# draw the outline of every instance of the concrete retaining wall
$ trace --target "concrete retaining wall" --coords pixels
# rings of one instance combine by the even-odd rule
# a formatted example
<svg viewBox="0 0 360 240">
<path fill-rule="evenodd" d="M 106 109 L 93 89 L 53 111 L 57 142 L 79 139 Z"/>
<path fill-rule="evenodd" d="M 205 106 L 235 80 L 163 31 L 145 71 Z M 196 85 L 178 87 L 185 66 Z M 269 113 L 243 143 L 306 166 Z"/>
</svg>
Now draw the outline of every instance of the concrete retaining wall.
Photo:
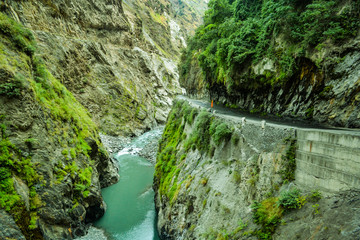
<svg viewBox="0 0 360 240">
<path fill-rule="evenodd" d="M 296 174 L 296 183 L 310 188 L 317 189 L 328 192 L 334 192 L 354 188 L 360 188 L 360 134 L 357 132 L 344 131 L 326 130 L 302 129 L 297 129 L 297 142 L 298 146 L 296 154 L 297 165 Z"/>
</svg>

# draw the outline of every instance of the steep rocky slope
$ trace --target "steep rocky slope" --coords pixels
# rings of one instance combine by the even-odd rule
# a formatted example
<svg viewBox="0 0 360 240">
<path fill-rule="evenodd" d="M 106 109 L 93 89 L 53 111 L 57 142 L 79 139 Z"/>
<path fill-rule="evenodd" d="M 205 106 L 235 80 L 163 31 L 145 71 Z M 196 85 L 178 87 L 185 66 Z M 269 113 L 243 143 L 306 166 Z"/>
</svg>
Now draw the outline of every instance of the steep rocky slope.
<svg viewBox="0 0 360 240">
<path fill-rule="evenodd" d="M 177 6 L 166 1 L 70 1 L 55 1 L 4 1 L 1 5 L 2 10 L 32 30 L 38 42 L 38 52 L 44 60 L 50 72 L 73 93 L 75 97 L 90 113 L 94 122 L 107 134 L 116 135 L 137 135 L 145 130 L 165 121 L 171 102 L 172 95 L 182 93 L 178 83 L 177 62 L 180 49 L 185 44 L 184 40 L 188 34 L 181 25 L 184 21 L 188 22 L 187 27 L 194 29 L 200 21 L 200 14 L 202 10 L 195 12 L 187 4 L 180 1 L 187 13 L 192 13 L 186 19 L 180 16 L 175 16 Z M 203 9 L 206 4 L 199 0 L 198 8 Z"/>
<path fill-rule="evenodd" d="M 309 159 L 311 169 L 305 169 L 302 160 L 300 169 L 295 168 L 299 151 L 296 150 L 299 130 L 279 125 L 266 125 L 261 122 L 247 122 L 237 118 L 217 115 L 190 105 L 188 102 L 179 101 L 174 106 L 170 114 L 159 146 L 154 183 L 156 195 L 156 206 L 159 214 L 158 229 L 163 239 L 323 239 L 357 239 L 359 231 L 358 222 L 360 218 L 360 194 L 358 189 L 359 174 L 354 174 L 351 169 L 344 171 L 340 170 L 331 179 L 338 177 L 345 187 L 341 190 L 332 191 L 339 186 L 331 183 L 321 184 L 323 174 L 331 170 L 342 169 L 341 165 L 342 161 L 351 161 L 344 155 L 326 163 L 315 157 L 317 151 L 325 150 L 313 142 L 313 149 L 302 146 L 300 152 L 313 151 L 314 158 Z M 337 137 L 330 134 L 328 141 L 335 144 Z M 353 140 L 360 141 L 358 133 Z M 342 150 L 346 151 L 348 147 L 344 146 Z M 360 151 L 358 145 L 354 151 Z M 342 142 L 346 137 L 340 136 Z M 346 174 L 347 178 L 340 175 Z M 329 182 L 328 178 L 323 180 Z"/>
<path fill-rule="evenodd" d="M 0 127 L 1 131 L 0 156 L 0 169 L 1 173 L 0 190 L 1 199 L 0 205 L 6 212 L 2 211 L 2 230 L 7 225 L 6 215 L 11 214 L 27 239 L 65 239 L 84 233 L 87 223 L 96 219 L 103 215 L 105 208 L 101 195 L 100 189 L 117 181 L 118 177 L 116 169 L 103 148 L 98 135 L 98 129 L 92 121 L 88 112 L 60 82 L 50 73 L 37 53 L 35 39 L 30 31 L 4 14 L 0 12 L 0 67 L 1 71 L 0 88 Z M 9 234 L 2 232 L 1 238 L 5 237 L 14 238 L 21 234 Z"/>
<path fill-rule="evenodd" d="M 175 16 L 176 6 L 164 1 L 73 1 L 6 1 L 0 3 L 0 177 L 0 238 L 19 239 L 70 239 L 86 233 L 88 223 L 102 216 L 106 208 L 101 197 L 101 188 L 118 181 L 117 165 L 108 157 L 99 137 L 99 132 L 112 135 L 136 135 L 164 121 L 171 105 L 173 95 L 181 92 L 178 82 L 176 61 L 187 34 L 180 24 L 186 20 Z M 200 21 L 199 12 L 195 12 L 186 21 L 191 22 L 193 28 Z M 185 4 L 185 11 L 193 12 L 189 5 Z M 198 8 L 202 9 L 204 3 L 200 0 Z"/>
<path fill-rule="evenodd" d="M 205 22 L 196 32 L 182 58 L 181 77 L 181 85 L 186 88 L 187 92 L 195 96 L 211 98 L 222 103 L 235 106 L 248 111 L 267 113 L 280 116 L 310 119 L 335 126 L 360 128 L 359 81 L 359 12 L 360 6 L 358 1 L 325 0 L 301 1 L 239 1 L 217 0 L 211 2 L 210 8 L 205 15 Z"/>
</svg>

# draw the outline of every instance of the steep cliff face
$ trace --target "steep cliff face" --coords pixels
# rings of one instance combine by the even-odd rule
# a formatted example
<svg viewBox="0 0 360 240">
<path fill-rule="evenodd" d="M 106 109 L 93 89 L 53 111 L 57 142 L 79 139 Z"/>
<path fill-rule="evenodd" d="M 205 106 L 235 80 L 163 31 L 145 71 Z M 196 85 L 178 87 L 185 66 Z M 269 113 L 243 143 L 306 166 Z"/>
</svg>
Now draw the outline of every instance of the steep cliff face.
<svg viewBox="0 0 360 240">
<path fill-rule="evenodd" d="M 163 239 L 316 239 L 354 239 L 359 229 L 355 223 L 360 217 L 360 212 L 351 210 L 360 205 L 357 183 L 360 179 L 359 173 L 354 175 L 351 169 L 344 170 L 342 164 L 344 156 L 323 162 L 319 157 L 318 151 L 325 151 L 323 146 L 338 142 L 343 142 L 349 137 L 336 137 L 329 133 L 313 133 L 284 126 L 252 122 L 245 122 L 236 117 L 213 114 L 193 106 L 186 102 L 178 101 L 169 116 L 158 152 L 154 184 L 156 195 L 156 205 L 159 215 L 158 228 Z M 326 175 L 330 172 L 334 172 L 334 183 L 326 184 L 327 179 Z M 306 151 L 313 157 L 303 157 Z M 354 140 L 359 141 L 359 136 L 353 136 Z M 353 156 L 346 156 L 348 162 Z M 311 141 L 313 148 L 308 148 Z M 299 170 L 295 166 L 300 163 Z M 337 180 L 342 184 L 334 184 Z M 358 147 L 353 151 L 360 151 Z M 344 190 L 339 194 L 339 189 Z"/>
<path fill-rule="evenodd" d="M 171 4 L 165 9 L 159 9 L 166 1 L 85 1 L 1 1 L 0 6 L 0 174 L 0 238 L 21 239 L 71 239 L 86 233 L 87 224 L 104 215 L 105 208 L 100 189 L 116 182 L 119 178 L 116 164 L 108 156 L 99 138 L 99 131 L 114 135 L 136 135 L 166 120 L 166 114 L 172 101 L 172 96 L 180 92 L 176 63 L 179 50 L 184 44 L 186 33 L 179 25 L 181 21 L 173 17 L 176 9 Z"/>
<path fill-rule="evenodd" d="M 166 1 L 107 1 L 6 1 L 1 4 L 1 9 L 32 30 L 38 42 L 38 52 L 44 60 L 49 71 L 67 87 L 81 104 L 89 111 L 94 121 L 105 133 L 113 135 L 137 135 L 145 130 L 165 121 L 171 102 L 172 95 L 182 93 L 178 83 L 178 76 L 176 63 L 180 49 L 185 43 L 186 33 L 181 26 L 183 17 L 175 17 L 176 6 Z M 192 26 L 194 28 L 198 22 L 200 12 L 196 12 L 187 21 L 195 19 Z"/>
<path fill-rule="evenodd" d="M 359 24 L 358 17 L 360 4 L 356 1 L 343 1 L 339 0 L 325 1 L 256 1 L 239 1 L 217 0 L 212 2 L 209 10 L 205 15 L 205 22 L 196 32 L 182 58 L 180 83 L 191 94 L 195 96 L 211 98 L 217 101 L 251 111 L 267 113 L 281 116 L 311 119 L 334 126 L 360 127 L 359 90 Z"/>
<path fill-rule="evenodd" d="M 94 220 L 103 215 L 105 208 L 99 189 L 117 181 L 118 175 L 106 152 L 103 148 L 98 135 L 98 130 L 87 111 L 61 83 L 50 73 L 37 53 L 35 39 L 31 32 L 1 12 L 0 17 L 0 67 L 1 71 L 0 88 L 0 126 L 1 130 L 0 167 L 1 174 L 0 191 L 1 197 L 0 206 L 11 215 L 27 239 L 67 239 L 73 236 L 83 234 L 86 230 L 86 223 Z M 9 235 L 5 232 L 1 237 L 17 238 L 16 235 Z"/>
</svg>

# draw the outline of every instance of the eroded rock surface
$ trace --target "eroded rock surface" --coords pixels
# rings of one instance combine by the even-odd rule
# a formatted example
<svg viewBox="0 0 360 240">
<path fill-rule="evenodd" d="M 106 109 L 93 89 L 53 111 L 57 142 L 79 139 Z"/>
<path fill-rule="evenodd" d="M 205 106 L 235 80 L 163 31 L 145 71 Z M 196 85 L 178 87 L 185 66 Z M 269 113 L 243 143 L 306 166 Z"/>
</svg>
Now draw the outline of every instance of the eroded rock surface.
<svg viewBox="0 0 360 240">
<path fill-rule="evenodd" d="M 286 125 L 266 124 L 260 121 L 244 121 L 239 117 L 210 113 L 186 102 L 178 101 L 169 116 L 160 144 L 155 173 L 154 188 L 156 195 L 156 207 L 159 215 L 158 230 L 163 239 L 238 239 L 345 239 L 356 239 L 359 229 L 357 222 L 360 214 L 356 207 L 360 204 L 360 195 L 357 187 L 360 176 L 351 169 L 341 170 L 341 163 L 352 159 L 351 153 L 338 158 L 336 154 L 331 158 L 321 161 L 315 147 L 303 146 L 313 140 L 303 138 L 304 133 L 314 136 L 323 136 L 323 145 L 328 145 L 352 137 L 358 141 L 359 133 L 346 132 L 350 136 L 333 133 L 329 130 L 319 130 L 312 134 L 311 129 L 296 129 Z M 314 154 L 307 159 L 309 165 L 306 170 L 302 165 L 297 170 L 296 165 L 300 163 L 298 156 L 305 148 Z M 325 178 L 323 183 L 318 180 L 332 170 L 343 184 L 341 189 Z M 281 205 L 280 200 L 280 199 L 294 199 L 290 208 Z M 349 148 L 345 145 L 337 148 L 345 151 Z M 354 151 L 359 151 L 358 147 L 354 146 Z M 299 150 L 297 140 L 301 141 Z M 294 198 L 289 197 L 290 192 Z"/>
<path fill-rule="evenodd" d="M 111 185 L 119 179 L 117 162 L 110 158 L 98 135 L 100 131 L 109 135 L 136 136 L 165 121 L 174 95 L 183 92 L 179 86 L 176 61 L 187 34 L 181 23 L 184 19 L 176 16 L 176 7 L 166 1 L 79 1 L 7 1 L 0 2 L 0 137 L 1 207 L 11 214 L 26 239 L 70 239 L 86 234 L 89 223 L 99 218 L 104 214 L 106 207 L 101 196 L 101 188 Z M 0 238 L 7 237 L 22 238 L 15 225 L 12 230 L 2 232 Z M 200 21 L 199 12 L 187 19 L 193 28 Z M 191 12 L 190 8 L 186 3 L 184 9 Z M 1 212 L 1 217 L 8 218 Z"/>
<path fill-rule="evenodd" d="M 2 9 L 33 31 L 38 42 L 38 51 L 51 73 L 65 85 L 91 114 L 93 121 L 107 134 L 116 136 L 120 135 L 137 136 L 160 123 L 164 123 L 167 114 L 172 103 L 173 96 L 182 92 L 178 82 L 177 62 L 180 50 L 185 44 L 184 40 L 188 34 L 182 25 L 182 21 L 188 21 L 189 32 L 200 23 L 200 15 L 204 10 L 205 3 L 201 1 L 198 7 L 202 10 L 186 17 L 176 16 L 177 6 L 166 1 L 129 1 L 125 3 L 121 1 L 29 1 L 25 2 L 5 1 L 2 5 Z M 185 2 L 182 8 L 191 13 L 189 6 Z M 198 19 L 191 22 L 192 18 Z"/>
</svg>

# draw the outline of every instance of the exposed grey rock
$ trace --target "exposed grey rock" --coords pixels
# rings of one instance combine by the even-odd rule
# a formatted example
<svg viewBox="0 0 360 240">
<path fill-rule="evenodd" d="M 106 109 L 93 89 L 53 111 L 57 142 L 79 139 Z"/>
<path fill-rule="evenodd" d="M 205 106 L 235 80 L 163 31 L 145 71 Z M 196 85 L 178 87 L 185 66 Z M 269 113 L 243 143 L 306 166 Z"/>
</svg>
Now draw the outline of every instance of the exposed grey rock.
<svg viewBox="0 0 360 240">
<path fill-rule="evenodd" d="M 267 126 L 264 131 L 261 127 L 261 123 L 247 123 L 244 127 L 236 128 L 241 122 L 240 118 L 236 121 L 222 117 L 220 122 L 225 122 L 235 127 L 232 134 L 238 136 L 238 141 L 233 140 L 223 141 L 217 146 L 211 139 L 209 148 L 215 147 L 213 153 L 201 152 L 197 149 L 185 151 L 184 146 L 187 139 L 179 139 L 177 146 L 177 160 L 182 156 L 186 156 L 182 161 L 179 175 L 175 180 L 180 187 L 175 198 L 170 200 L 164 195 L 160 195 L 159 190 L 155 185 L 156 196 L 155 200 L 158 211 L 158 229 L 163 239 L 207 239 L 208 235 L 213 229 L 215 237 L 221 228 L 228 233 L 233 232 L 238 226 L 239 220 L 247 224 L 248 228 L 257 228 L 253 222 L 250 207 L 253 201 L 261 201 L 272 188 L 281 185 L 282 180 L 279 173 L 283 164 L 283 157 L 288 145 L 282 140 L 295 134 L 294 129 L 278 128 Z M 184 129 L 186 136 L 191 136 L 191 132 L 195 130 L 193 125 L 186 123 Z"/>
<path fill-rule="evenodd" d="M 196 119 L 190 124 L 184 116 L 182 120 L 184 131 L 178 141 L 168 146 L 176 148 L 175 164 L 169 163 L 168 168 L 175 167 L 170 171 L 179 171 L 179 175 L 173 175 L 171 180 L 167 182 L 169 190 L 165 192 L 159 188 L 159 177 L 169 176 L 159 168 L 155 175 L 154 189 L 156 193 L 155 201 L 158 214 L 158 231 L 164 239 L 204 239 L 229 236 L 229 239 L 257 239 L 256 233 L 261 227 L 253 221 L 252 203 L 272 199 L 276 201 L 282 191 L 288 191 L 294 188 L 300 189 L 305 203 L 296 209 L 284 210 L 281 221 L 273 236 L 274 239 L 358 239 L 360 211 L 358 206 L 360 202 L 358 158 L 360 135 L 357 131 L 348 131 L 293 128 L 269 122 L 250 120 L 243 126 L 244 118 L 232 115 L 218 114 L 210 116 L 233 127 L 232 139 L 225 140 L 216 145 L 210 137 L 209 151 L 200 151 L 196 147 L 186 148 L 186 144 L 193 131 L 198 132 Z M 288 161 L 292 159 L 288 154 L 296 154 L 295 181 L 288 183 L 283 181 L 283 172 Z M 160 146 L 167 150 L 167 136 L 163 135 Z M 297 140 L 296 151 L 289 146 L 291 140 Z M 313 198 L 315 192 L 322 195 L 322 200 Z M 168 194 L 172 191 L 173 195 Z"/>
<path fill-rule="evenodd" d="M 286 224 L 281 224 L 275 234 L 273 239 L 282 239 L 286 236 L 287 239 L 307 239 L 311 238 L 316 239 L 342 239 L 346 240 L 359 239 L 359 234 L 360 230 L 359 226 L 360 216 L 360 192 L 357 190 L 349 190 L 335 195 L 323 198 L 318 202 L 304 205 L 301 209 L 301 211 L 291 211 L 286 214 L 283 219 Z"/>
<path fill-rule="evenodd" d="M 104 145 L 104 146 L 109 153 L 112 154 L 116 154 L 128 144 L 130 143 L 131 139 L 130 137 L 124 137 L 120 136 L 116 137 L 100 133 L 101 140 Z"/>
<path fill-rule="evenodd" d="M 151 141 L 146 144 L 139 152 L 139 156 L 143 157 L 150 161 L 151 163 L 155 165 L 156 163 L 156 158 L 158 149 L 159 141 L 161 137 L 161 134 L 159 134 L 157 135 L 151 139 Z"/>
<path fill-rule="evenodd" d="M 28 2 L 22 2 L 4 1 L 1 8 L 33 30 L 38 42 L 39 53 L 45 60 L 47 66 L 52 74 L 62 82 L 90 112 L 93 119 L 106 134 L 131 136 L 138 135 L 160 123 L 164 123 L 174 96 L 182 92 L 178 82 L 178 77 L 177 63 L 183 43 L 179 44 L 201 21 L 201 15 L 206 7 L 206 3 L 201 1 L 194 5 L 192 1 L 185 0 L 186 4 L 175 0 L 165 4 L 157 1 L 146 2 L 129 0 L 124 5 L 122 1 L 68 1 L 56 0 L 49 3 L 32 1 Z M 152 17 L 154 13 L 164 16 L 164 22 L 155 21 Z M 183 11 L 189 14 L 186 18 L 177 14 L 180 3 Z M 26 128 L 31 122 L 23 121 L 22 127 Z"/>
<path fill-rule="evenodd" d="M 17 193 L 18 194 L 20 195 L 22 199 L 25 204 L 26 209 L 29 211 L 30 207 L 29 198 L 29 189 L 27 185 L 19 178 L 15 176 L 13 178 L 14 183 L 14 187 Z"/>
<path fill-rule="evenodd" d="M 97 144 L 94 139 L 88 138 L 86 140 L 91 149 L 90 157 L 97 162 L 97 169 L 100 175 L 99 174 L 100 186 L 103 188 L 109 186 L 117 182 L 118 182 L 119 178 L 119 167 L 117 162 L 113 158 L 108 156 L 104 151 L 103 153 L 104 150 L 99 149 Z"/>
<path fill-rule="evenodd" d="M 25 240 L 25 238 L 18 226 L 16 224 L 13 218 L 5 211 L 1 209 L 0 210 L 0 235 L 2 239 L 17 240 Z"/>
<path fill-rule="evenodd" d="M 64 94 L 65 88 L 71 92 L 71 98 L 81 103 L 88 110 L 80 116 L 69 118 L 52 113 L 50 107 L 40 104 L 41 100 L 36 98 L 33 84 L 25 80 L 20 98 L 8 98 L 1 93 L 0 100 L 0 110 L 1 118 L 6 115 L 4 122 L 7 126 L 6 134 L 11 142 L 20 150 L 23 157 L 30 158 L 41 178 L 36 184 L 37 204 L 32 208 L 26 181 L 14 176 L 16 190 L 21 197 L 27 209 L 26 218 L 31 213 L 37 213 L 39 218 L 37 224 L 39 228 L 35 230 L 46 239 L 68 239 L 85 234 L 87 229 L 87 223 L 96 220 L 104 214 L 105 205 L 102 199 L 100 189 L 117 182 L 119 178 L 117 161 L 109 157 L 103 148 L 98 135 L 98 129 L 110 135 L 136 136 L 166 121 L 166 116 L 170 108 L 174 95 L 182 92 L 178 82 L 178 76 L 176 63 L 183 43 L 176 44 L 187 36 L 187 32 L 177 26 L 190 25 L 190 33 L 201 20 L 197 11 L 187 19 L 176 17 L 175 5 L 180 4 L 177 0 L 173 4 L 164 4 L 157 1 L 125 1 L 106 0 L 96 1 L 92 0 L 66 1 L 59 0 L 47 1 L 6 1 L 0 2 L 0 10 L 31 30 L 37 42 L 36 57 L 42 60 L 51 74 L 63 85 L 59 95 Z M 8 81 L 18 75 L 31 80 L 34 76 L 34 60 L 14 49 L 2 49 L 16 66 L 12 66 L 10 72 L 5 65 L 0 68 L 1 81 Z M 89 114 L 93 120 L 92 127 L 88 128 L 83 123 L 75 128 L 73 123 Z M 165 23 L 154 22 L 153 13 L 164 15 Z M 109 153 L 116 153 L 121 146 L 117 140 L 116 145 L 108 147 Z M 183 11 L 193 12 L 194 8 L 184 5 Z M 206 6 L 202 0 L 195 9 Z M 84 128 L 86 137 L 78 135 Z M 34 138 L 38 140 L 32 143 L 25 140 Z M 91 174 L 91 186 L 86 186 L 88 181 Z M 6 33 L 1 33 L 1 38 L 7 38 Z"/>
</svg>

